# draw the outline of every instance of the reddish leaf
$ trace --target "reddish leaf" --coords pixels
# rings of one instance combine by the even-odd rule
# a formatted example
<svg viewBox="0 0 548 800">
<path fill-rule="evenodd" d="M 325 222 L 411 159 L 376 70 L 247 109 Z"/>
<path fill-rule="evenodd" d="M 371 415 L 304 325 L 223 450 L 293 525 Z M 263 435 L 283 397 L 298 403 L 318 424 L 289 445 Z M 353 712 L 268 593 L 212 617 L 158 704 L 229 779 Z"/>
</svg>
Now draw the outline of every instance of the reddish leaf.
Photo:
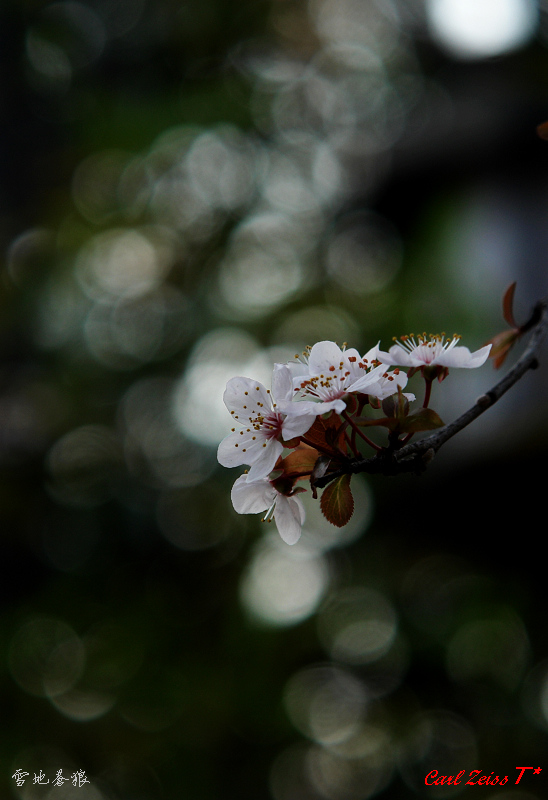
<svg viewBox="0 0 548 800">
<path fill-rule="evenodd" d="M 508 348 L 505 352 L 501 353 L 498 357 L 494 358 L 493 363 L 494 370 L 495 369 L 499 369 L 505 361 L 509 351 L 509 349 Z"/>
<path fill-rule="evenodd" d="M 328 445 L 336 452 L 339 450 L 344 450 L 344 432 L 345 423 L 341 423 L 336 427 L 330 427 L 326 429 L 325 438 Z"/>
<path fill-rule="evenodd" d="M 305 435 L 307 442 L 312 446 L 317 445 L 319 449 L 326 449 L 330 450 L 335 454 L 340 455 L 336 448 L 338 444 L 342 449 L 344 446 L 344 435 L 341 422 L 337 415 L 332 414 L 325 419 L 321 417 L 317 417 L 314 423 Z"/>
<path fill-rule="evenodd" d="M 513 328 L 518 328 L 514 318 L 513 309 L 513 305 L 516 282 L 513 282 L 506 290 L 503 299 L 503 317 L 508 324 Z"/>
<path fill-rule="evenodd" d="M 536 129 L 537 134 L 541 139 L 548 140 L 548 121 L 545 121 L 537 126 Z"/>
<path fill-rule="evenodd" d="M 302 444 L 290 453 L 282 460 L 281 465 L 286 476 L 291 477 L 302 477 L 311 474 L 314 469 L 319 454 L 317 450 L 304 444 Z"/>
<path fill-rule="evenodd" d="M 408 415 L 409 411 L 409 400 L 404 395 L 400 386 L 398 386 L 398 392 L 386 398 L 382 401 L 382 408 L 385 414 L 389 417 L 402 419 Z"/>
<path fill-rule="evenodd" d="M 325 446 L 325 427 L 323 423 L 324 421 L 319 417 L 316 418 L 313 424 L 306 433 L 306 439 L 312 446 L 316 444 L 323 446 Z"/>
<path fill-rule="evenodd" d="M 514 344 L 519 339 L 520 335 L 519 330 L 513 329 L 509 330 L 506 330 L 492 337 L 487 344 L 492 344 L 492 347 L 489 356 L 493 361 L 494 368 L 497 369 L 503 364 L 510 350 Z"/>
<path fill-rule="evenodd" d="M 343 527 L 351 518 L 354 508 L 354 502 L 350 487 L 350 475 L 343 475 L 332 482 L 325 488 L 321 496 L 320 505 L 322 512 L 328 521 L 338 527 Z"/>
<path fill-rule="evenodd" d="M 358 397 L 354 394 L 348 394 L 345 399 L 346 405 L 346 411 L 349 415 L 353 415 L 358 409 L 359 402 Z"/>
</svg>

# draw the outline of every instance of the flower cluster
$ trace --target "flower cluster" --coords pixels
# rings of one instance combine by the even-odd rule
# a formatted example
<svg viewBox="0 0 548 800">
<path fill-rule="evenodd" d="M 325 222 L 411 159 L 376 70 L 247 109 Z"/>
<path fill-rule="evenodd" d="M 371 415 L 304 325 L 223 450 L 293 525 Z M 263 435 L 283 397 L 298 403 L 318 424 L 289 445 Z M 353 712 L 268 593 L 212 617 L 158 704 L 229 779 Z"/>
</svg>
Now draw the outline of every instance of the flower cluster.
<svg viewBox="0 0 548 800">
<path fill-rule="evenodd" d="M 236 480 L 230 496 L 235 510 L 243 514 L 265 512 L 264 521 L 274 520 L 284 541 L 291 545 L 298 540 L 305 517 L 304 507 L 298 494 L 306 490 L 297 482 L 309 479 L 315 496 L 314 480 L 340 469 L 351 460 L 363 457 L 361 448 L 367 446 L 376 453 L 399 448 L 417 432 L 439 427 L 444 424 L 429 404 L 431 386 L 434 379 L 445 380 L 450 367 L 472 368 L 481 366 L 487 360 L 491 344 L 473 353 L 458 344 L 459 336 L 411 334 L 402 337 L 385 353 L 377 344 L 362 357 L 357 350 L 328 341 L 318 342 L 290 363 L 274 365 L 270 389 L 247 377 L 234 377 L 228 382 L 223 399 L 235 425 L 218 447 L 218 462 L 225 467 L 248 466 L 248 470 Z M 354 510 L 348 473 L 326 485 L 321 498 L 321 508 L 327 519 L 337 526 L 345 525 Z M 411 413 L 410 406 L 416 395 L 403 391 L 410 377 L 419 371 L 426 385 L 422 407 Z M 366 435 L 365 430 L 382 426 L 388 430 L 388 446 L 383 446 Z"/>
</svg>

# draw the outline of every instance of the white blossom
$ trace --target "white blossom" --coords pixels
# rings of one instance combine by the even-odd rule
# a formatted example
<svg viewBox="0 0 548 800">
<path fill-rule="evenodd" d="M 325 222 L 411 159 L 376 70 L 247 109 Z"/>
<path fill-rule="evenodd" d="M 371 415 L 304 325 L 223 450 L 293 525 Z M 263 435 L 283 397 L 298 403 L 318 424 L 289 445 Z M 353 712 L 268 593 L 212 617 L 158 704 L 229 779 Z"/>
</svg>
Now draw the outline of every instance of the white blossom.
<svg viewBox="0 0 548 800">
<path fill-rule="evenodd" d="M 398 370 L 389 373 L 386 366 L 377 355 L 377 348 L 373 348 L 363 358 L 355 348 L 343 350 L 332 341 L 323 341 L 315 344 L 305 355 L 305 360 L 292 367 L 294 393 L 293 398 L 293 406 L 306 408 L 308 413 L 318 415 L 333 410 L 340 414 L 345 410 L 346 404 L 343 399 L 346 394 L 354 392 L 368 394 L 382 399 L 398 391 L 398 386 L 403 388 L 407 382 L 407 374 Z M 286 401 L 281 405 L 287 413 L 292 413 L 291 405 Z"/>
<path fill-rule="evenodd" d="M 287 496 L 279 492 L 268 479 L 248 480 L 246 475 L 242 475 L 236 481 L 231 492 L 231 498 L 234 508 L 238 513 L 245 514 L 258 513 L 266 511 L 263 521 L 269 521 L 273 518 L 282 539 L 289 545 L 295 544 L 300 537 L 302 526 L 305 520 L 305 512 L 302 502 L 298 496 Z"/>
<path fill-rule="evenodd" d="M 220 465 L 227 467 L 246 465 L 251 466 L 246 480 L 250 481 L 265 477 L 272 471 L 277 460 L 284 448 L 281 439 L 286 441 L 305 434 L 314 422 L 315 417 L 308 414 L 306 408 L 291 408 L 291 415 L 287 415 L 286 406 L 292 395 L 293 389 L 290 371 L 285 365 L 276 364 L 274 369 L 272 379 L 272 391 L 266 389 L 260 382 L 244 377 L 234 377 L 228 382 L 223 399 L 237 427 L 219 444 L 217 455 Z M 279 404 L 284 403 L 283 410 Z"/>
<path fill-rule="evenodd" d="M 457 345 L 462 337 L 455 334 L 452 338 L 446 338 L 445 334 L 416 335 L 403 336 L 386 352 L 377 349 L 377 356 L 384 363 L 390 365 L 399 365 L 412 368 L 418 368 L 426 366 L 438 366 L 446 368 L 474 368 L 482 366 L 487 359 L 491 348 L 490 344 L 483 347 L 473 353 L 466 347 Z"/>
</svg>

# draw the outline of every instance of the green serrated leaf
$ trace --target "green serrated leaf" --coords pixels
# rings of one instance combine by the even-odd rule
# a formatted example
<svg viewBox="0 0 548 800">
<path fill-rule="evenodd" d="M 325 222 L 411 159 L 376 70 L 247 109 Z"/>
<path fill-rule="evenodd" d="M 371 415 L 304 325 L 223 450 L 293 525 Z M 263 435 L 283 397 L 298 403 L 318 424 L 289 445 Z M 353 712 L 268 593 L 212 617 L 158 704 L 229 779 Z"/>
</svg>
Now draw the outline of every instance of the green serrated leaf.
<svg viewBox="0 0 548 800">
<path fill-rule="evenodd" d="M 326 487 L 321 495 L 320 505 L 322 512 L 327 520 L 338 527 L 343 527 L 351 518 L 354 508 L 354 502 L 350 486 L 350 475 L 343 475 L 335 480 Z"/>
</svg>

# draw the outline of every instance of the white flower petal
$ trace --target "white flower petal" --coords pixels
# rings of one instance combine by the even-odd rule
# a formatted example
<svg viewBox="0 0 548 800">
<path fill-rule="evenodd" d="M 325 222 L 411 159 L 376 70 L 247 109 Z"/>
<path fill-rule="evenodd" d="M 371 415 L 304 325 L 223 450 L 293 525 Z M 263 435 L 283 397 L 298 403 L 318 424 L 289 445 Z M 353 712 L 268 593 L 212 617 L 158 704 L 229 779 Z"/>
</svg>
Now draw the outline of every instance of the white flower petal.
<svg viewBox="0 0 548 800">
<path fill-rule="evenodd" d="M 343 355 L 344 359 L 345 371 L 350 373 L 349 381 L 356 380 L 364 374 L 363 368 L 359 367 L 359 364 L 362 363 L 362 359 L 358 351 L 353 348 L 351 348 L 344 351 Z"/>
<path fill-rule="evenodd" d="M 271 410 L 271 402 L 270 397 L 265 388 L 260 382 L 245 377 L 237 376 L 228 381 L 223 397 L 224 403 L 235 419 L 242 424 L 246 424 L 250 418 L 255 418 L 262 412 Z M 261 402 L 263 406 L 259 405 Z"/>
<path fill-rule="evenodd" d="M 317 403 L 312 403 L 313 409 L 313 413 L 317 416 L 322 415 L 328 412 L 333 410 L 339 414 L 346 410 L 346 405 L 344 401 L 340 398 L 336 399 Z"/>
<path fill-rule="evenodd" d="M 271 439 L 263 443 L 265 447 L 261 446 L 261 452 L 255 457 L 253 461 L 245 462 L 251 464 L 249 472 L 247 476 L 247 482 L 266 477 L 273 470 L 277 460 L 283 451 L 283 446 L 277 439 Z"/>
<path fill-rule="evenodd" d="M 361 357 L 358 351 L 354 348 L 349 348 L 343 351 L 343 355 L 344 359 L 350 363 L 355 363 L 350 361 L 350 359 L 353 358 L 360 362 Z"/>
<path fill-rule="evenodd" d="M 316 401 L 300 400 L 296 394 L 295 394 L 292 400 L 280 400 L 277 406 L 276 410 L 290 418 L 300 417 L 307 414 L 313 414 L 314 416 L 318 413 L 314 410 L 317 405 Z"/>
<path fill-rule="evenodd" d="M 244 464 L 251 465 L 259 458 L 264 456 L 264 450 L 268 450 L 270 442 L 262 432 L 254 429 L 242 429 L 232 433 L 221 442 L 218 448 L 217 456 L 219 463 L 223 466 L 238 466 Z"/>
<path fill-rule="evenodd" d="M 278 444 L 275 439 L 268 439 L 259 431 L 251 430 L 248 434 L 247 430 L 241 437 L 241 443 L 240 447 L 243 448 L 248 459 L 245 463 L 252 465 L 259 459 L 264 458 L 264 454 L 273 448 L 274 444 Z"/>
<path fill-rule="evenodd" d="M 491 347 L 491 345 L 487 345 L 472 354 L 467 347 L 459 346 L 447 350 L 435 360 L 435 363 L 447 367 L 470 368 L 476 368 L 482 366 L 488 358 Z"/>
<path fill-rule="evenodd" d="M 350 392 L 373 393 L 370 387 L 374 387 L 382 376 L 385 367 L 382 365 L 375 368 L 368 373 L 364 373 L 355 381 L 349 385 L 347 391 Z"/>
<path fill-rule="evenodd" d="M 379 354 L 380 354 L 380 341 L 372 348 L 362 357 L 362 361 L 369 364 L 374 361 L 382 361 L 382 359 Z"/>
<path fill-rule="evenodd" d="M 402 366 L 411 367 L 424 365 L 425 362 L 412 357 L 404 348 L 397 344 L 394 344 L 387 353 L 377 348 L 377 358 L 383 365 L 394 366 Z"/>
<path fill-rule="evenodd" d="M 285 440 L 304 435 L 310 428 L 313 424 L 316 418 L 316 414 L 301 414 L 293 416 L 288 415 L 285 420 L 282 427 L 282 433 Z M 295 406 L 302 405 L 296 402 L 292 404 Z"/>
<path fill-rule="evenodd" d="M 344 361 L 343 357 L 343 353 L 336 343 L 329 341 L 323 341 L 315 344 L 312 348 L 309 355 L 308 362 L 310 375 L 318 375 L 329 370 L 329 367 L 333 365 L 338 367 L 341 361 Z"/>
<path fill-rule="evenodd" d="M 274 511 L 274 518 L 281 537 L 287 544 L 291 545 L 296 543 L 300 537 L 302 525 L 304 521 L 304 509 L 300 500 L 295 497 L 286 497 L 282 495 L 278 495 Z"/>
<path fill-rule="evenodd" d="M 291 371 L 286 364 L 275 364 L 272 377 L 272 394 L 273 398 L 276 403 L 281 400 L 290 400 L 293 393 L 293 383 Z"/>
<path fill-rule="evenodd" d="M 368 391 L 368 393 L 382 400 L 398 392 L 398 387 L 404 388 L 406 386 L 408 379 L 406 373 L 401 371 L 391 371 L 393 372 L 384 373 L 379 377 L 375 386 Z"/>
<path fill-rule="evenodd" d="M 258 513 L 267 510 L 273 503 L 277 493 L 268 480 L 264 480 L 249 482 L 246 480 L 247 476 L 243 475 L 238 478 L 233 486 L 231 493 L 231 498 L 234 509 L 239 513 L 243 514 Z"/>
<path fill-rule="evenodd" d="M 303 502 L 298 495 L 294 495 L 288 499 L 289 503 L 293 507 L 294 511 L 293 510 L 294 515 L 300 522 L 301 526 L 305 524 L 306 514 Z"/>
<path fill-rule="evenodd" d="M 290 362 L 284 365 L 288 368 L 292 378 L 293 382 L 293 388 L 295 385 L 299 385 L 303 377 L 308 377 L 310 373 L 309 374 L 309 369 L 308 364 L 304 363 L 300 361 Z"/>
<path fill-rule="evenodd" d="M 304 400 L 296 400 L 292 402 L 288 402 L 280 403 L 280 410 L 289 416 L 294 417 L 293 406 L 295 409 L 295 415 L 297 419 L 303 415 L 318 416 L 334 409 L 338 414 L 345 410 L 346 405 L 342 399 L 336 399 L 331 401 L 319 402 Z M 302 413 L 297 414 L 298 410 Z"/>
<path fill-rule="evenodd" d="M 241 446 L 241 438 L 238 432 L 230 434 L 222 440 L 218 447 L 217 454 L 217 459 L 220 464 L 225 467 L 232 467 L 244 465 L 249 463 L 247 452 L 243 452 L 245 446 Z"/>
</svg>

